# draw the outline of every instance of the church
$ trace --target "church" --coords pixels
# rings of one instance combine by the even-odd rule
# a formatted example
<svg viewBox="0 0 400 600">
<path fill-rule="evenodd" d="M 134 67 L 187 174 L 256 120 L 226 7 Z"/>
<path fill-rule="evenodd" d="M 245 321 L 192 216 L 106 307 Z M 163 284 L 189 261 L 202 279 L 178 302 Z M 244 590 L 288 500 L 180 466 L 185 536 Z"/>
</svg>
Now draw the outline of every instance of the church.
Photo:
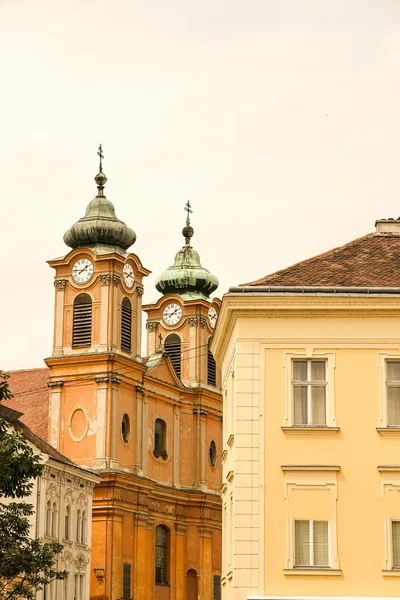
<svg viewBox="0 0 400 600">
<path fill-rule="evenodd" d="M 64 235 L 64 241 L 71 249 L 66 255 L 49 261 L 55 275 L 54 345 L 51 356 L 45 360 L 49 376 L 48 442 L 77 465 L 95 471 L 101 478 L 93 493 L 90 600 L 198 600 L 219 600 L 220 594 L 221 560 L 221 487 L 222 399 L 220 391 L 220 374 L 209 347 L 220 307 L 220 299 L 209 297 L 218 287 L 218 279 L 201 265 L 199 254 L 192 247 L 193 228 L 190 223 L 191 204 L 186 205 L 187 217 L 183 232 L 183 246 L 176 254 L 174 263 L 157 279 L 156 286 L 162 297 L 142 307 L 143 280 L 150 272 L 136 255 L 127 251 L 136 240 L 136 233 L 116 217 L 114 206 L 104 194 L 107 178 L 103 170 L 100 146 L 100 169 L 95 178 L 97 194 L 87 207 L 86 212 Z M 142 356 L 142 312 L 147 313 L 147 357 Z"/>
</svg>

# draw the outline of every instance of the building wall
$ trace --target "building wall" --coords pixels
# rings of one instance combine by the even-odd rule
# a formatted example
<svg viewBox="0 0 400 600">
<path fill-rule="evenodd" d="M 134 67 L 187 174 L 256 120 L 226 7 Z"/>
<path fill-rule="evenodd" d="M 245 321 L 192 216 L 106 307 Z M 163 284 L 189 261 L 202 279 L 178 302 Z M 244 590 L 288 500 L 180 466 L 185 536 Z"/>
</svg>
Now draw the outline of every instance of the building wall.
<svg viewBox="0 0 400 600">
<path fill-rule="evenodd" d="M 223 325 L 228 335 L 223 341 L 223 332 L 216 345 L 220 354 L 224 395 L 223 470 L 223 599 L 243 600 L 249 596 L 396 596 L 399 570 L 391 570 L 390 520 L 400 519 L 398 431 L 385 428 L 385 359 L 400 358 L 400 304 L 396 298 L 349 298 L 262 298 L 256 307 L 256 301 L 231 299 L 227 298 Z M 293 428 L 291 366 L 293 358 L 314 358 L 328 361 L 328 428 Z M 320 520 L 329 522 L 330 570 L 293 569 L 294 520 Z M 246 301 L 251 318 L 246 316 Z"/>
</svg>

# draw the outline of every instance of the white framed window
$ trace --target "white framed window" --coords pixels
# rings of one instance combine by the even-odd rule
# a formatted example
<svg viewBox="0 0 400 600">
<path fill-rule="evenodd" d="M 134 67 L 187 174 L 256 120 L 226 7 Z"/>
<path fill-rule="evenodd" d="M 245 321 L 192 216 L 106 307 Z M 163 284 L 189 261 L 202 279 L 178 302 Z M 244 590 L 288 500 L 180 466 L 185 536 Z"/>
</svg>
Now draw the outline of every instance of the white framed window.
<svg viewBox="0 0 400 600">
<path fill-rule="evenodd" d="M 386 360 L 386 401 L 387 427 L 400 427 L 400 360 Z"/>
<path fill-rule="evenodd" d="M 327 426 L 327 367 L 326 360 L 320 359 L 294 359 L 292 362 L 292 423 L 296 426 Z"/>
<path fill-rule="evenodd" d="M 392 521 L 391 524 L 392 551 L 392 569 L 400 569 L 400 521 Z"/>
<path fill-rule="evenodd" d="M 330 566 L 329 555 L 329 532 L 328 521 L 300 520 L 294 520 L 294 568 L 309 567 L 315 567 L 326 568 Z"/>
</svg>

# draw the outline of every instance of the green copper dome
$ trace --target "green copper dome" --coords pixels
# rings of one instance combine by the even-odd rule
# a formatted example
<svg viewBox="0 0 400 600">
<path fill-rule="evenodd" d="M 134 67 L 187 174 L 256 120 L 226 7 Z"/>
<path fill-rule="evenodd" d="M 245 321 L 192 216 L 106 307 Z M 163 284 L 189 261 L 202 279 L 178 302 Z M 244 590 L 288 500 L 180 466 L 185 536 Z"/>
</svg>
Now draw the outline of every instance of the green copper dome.
<svg viewBox="0 0 400 600">
<path fill-rule="evenodd" d="M 179 250 L 175 257 L 174 264 L 167 269 L 157 278 L 155 286 L 158 291 L 165 295 L 170 293 L 174 293 L 187 296 L 189 300 L 198 296 L 208 298 L 217 288 L 219 283 L 217 277 L 201 266 L 199 253 L 189 244 L 195 230 L 190 226 L 189 215 L 187 222 L 182 232 L 186 242 L 184 246 Z M 190 209 L 190 203 L 187 203 L 188 215 Z"/>
<path fill-rule="evenodd" d="M 64 242 L 73 249 L 80 247 L 95 247 L 100 245 L 104 247 L 112 247 L 109 249 L 121 248 L 124 252 L 136 241 L 136 233 L 116 217 L 114 206 L 103 194 L 103 190 L 107 179 L 106 175 L 102 171 L 102 167 L 100 162 L 100 170 L 95 179 L 98 189 L 98 193 L 95 199 L 92 200 L 87 207 L 85 216 L 80 219 L 64 234 Z"/>
</svg>

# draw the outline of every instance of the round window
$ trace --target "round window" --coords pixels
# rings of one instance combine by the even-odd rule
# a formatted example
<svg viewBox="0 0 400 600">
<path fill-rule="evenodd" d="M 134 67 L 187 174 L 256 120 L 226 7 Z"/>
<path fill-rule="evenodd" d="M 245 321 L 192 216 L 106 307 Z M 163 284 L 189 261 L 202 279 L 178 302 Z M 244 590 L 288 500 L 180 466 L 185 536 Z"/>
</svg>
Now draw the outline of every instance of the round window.
<svg viewBox="0 0 400 600">
<path fill-rule="evenodd" d="M 217 457 L 216 450 L 216 445 L 214 441 L 211 441 L 209 449 L 209 458 L 211 466 L 214 467 L 216 466 L 216 461 Z"/>
<path fill-rule="evenodd" d="M 124 443 L 128 443 L 130 438 L 130 422 L 129 418 L 127 414 L 124 414 L 121 425 L 121 432 Z"/>
</svg>

